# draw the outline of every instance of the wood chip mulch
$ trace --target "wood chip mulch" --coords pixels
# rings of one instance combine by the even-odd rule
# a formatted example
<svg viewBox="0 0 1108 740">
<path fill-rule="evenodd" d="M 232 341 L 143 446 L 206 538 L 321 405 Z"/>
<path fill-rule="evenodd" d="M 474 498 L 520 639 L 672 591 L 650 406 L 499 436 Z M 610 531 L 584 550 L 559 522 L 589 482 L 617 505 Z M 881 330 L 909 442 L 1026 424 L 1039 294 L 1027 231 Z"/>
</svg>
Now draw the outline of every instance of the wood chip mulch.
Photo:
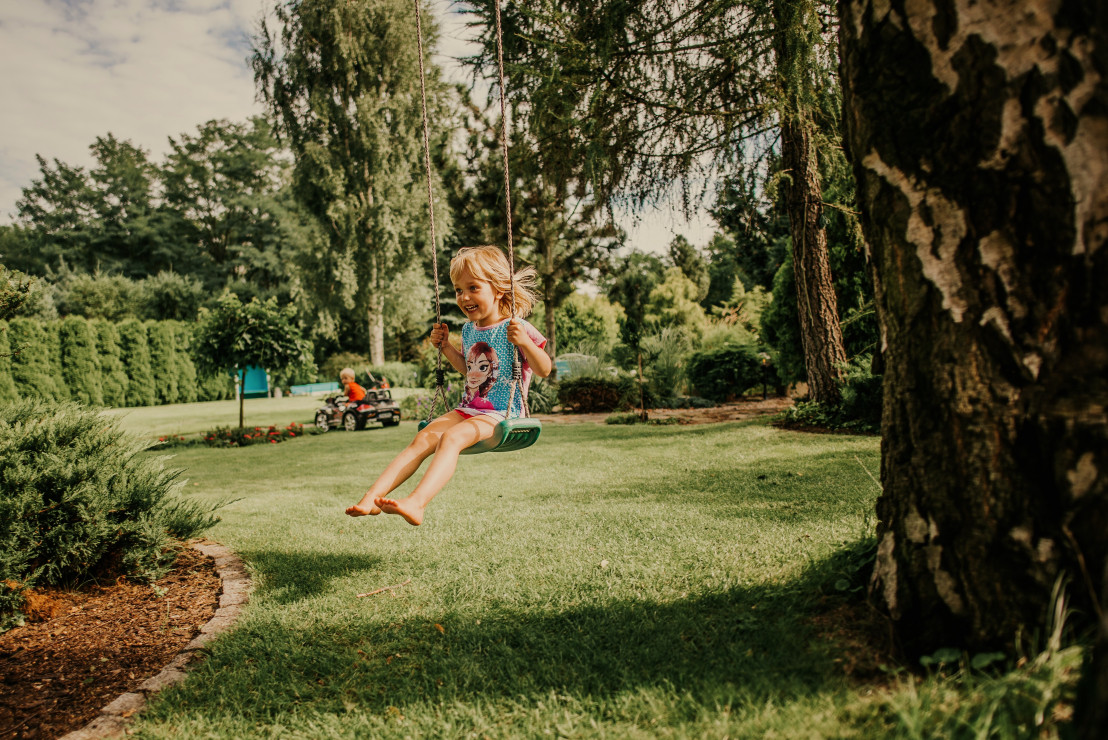
<svg viewBox="0 0 1108 740">
<path fill-rule="evenodd" d="M 108 587 L 95 586 L 75 591 L 38 590 L 33 593 L 26 610 L 29 618 L 25 625 L 0 634 L 0 740 L 55 738 L 91 722 L 105 705 L 158 672 L 198 633 L 218 607 L 221 584 L 212 559 L 191 548 L 182 549 L 172 570 L 153 585 L 124 581 Z"/>
</svg>

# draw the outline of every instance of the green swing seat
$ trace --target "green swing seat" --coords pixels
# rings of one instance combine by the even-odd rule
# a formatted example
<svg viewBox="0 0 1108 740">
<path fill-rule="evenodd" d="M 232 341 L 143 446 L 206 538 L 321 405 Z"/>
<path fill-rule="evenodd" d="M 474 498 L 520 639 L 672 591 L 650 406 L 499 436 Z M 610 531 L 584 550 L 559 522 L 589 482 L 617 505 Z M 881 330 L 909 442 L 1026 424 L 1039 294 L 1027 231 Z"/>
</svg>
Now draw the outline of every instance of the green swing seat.
<svg viewBox="0 0 1108 740">
<path fill-rule="evenodd" d="M 531 418 L 509 418 L 497 424 L 492 436 L 473 445 L 463 450 L 461 454 L 477 454 L 487 452 L 505 452 L 523 449 L 532 445 L 537 441 L 541 432 L 541 421 Z M 417 429 L 421 430 L 430 422 L 422 420 Z"/>
</svg>

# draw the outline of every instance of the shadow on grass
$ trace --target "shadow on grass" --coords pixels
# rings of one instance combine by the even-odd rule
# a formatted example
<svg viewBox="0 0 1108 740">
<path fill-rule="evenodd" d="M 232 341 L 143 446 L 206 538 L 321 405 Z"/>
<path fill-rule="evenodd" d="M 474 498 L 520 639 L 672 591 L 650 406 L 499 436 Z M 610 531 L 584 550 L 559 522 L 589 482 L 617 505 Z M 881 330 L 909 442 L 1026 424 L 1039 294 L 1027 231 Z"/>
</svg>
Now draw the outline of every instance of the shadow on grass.
<svg viewBox="0 0 1108 740">
<path fill-rule="evenodd" d="M 205 712 L 232 705 L 237 716 L 264 721 L 294 703 L 320 713 L 341 712 L 352 705 L 374 714 L 424 703 L 538 703 L 554 694 L 592 705 L 631 693 L 655 690 L 713 711 L 733 703 L 758 705 L 788 701 L 840 683 L 830 651 L 814 638 L 807 620 L 842 557 L 836 556 L 812 565 L 801 578 L 779 585 L 761 585 L 697 594 L 670 602 L 626 600 L 556 609 L 487 603 L 480 612 L 436 612 L 394 620 L 370 601 L 356 610 L 329 614 L 310 622 L 310 628 L 291 629 L 283 618 L 253 619 L 221 640 L 217 652 L 198 670 L 208 677 L 184 685 L 180 699 Z M 253 553 L 255 563 L 285 556 L 267 553 Z"/>
<path fill-rule="evenodd" d="M 242 558 L 253 565 L 256 571 L 265 575 L 259 584 L 258 594 L 279 604 L 291 604 L 327 592 L 333 579 L 345 577 L 353 573 L 379 568 L 382 562 L 379 557 L 354 554 L 337 555 L 333 553 L 296 551 L 260 551 L 244 550 L 239 553 Z"/>
</svg>

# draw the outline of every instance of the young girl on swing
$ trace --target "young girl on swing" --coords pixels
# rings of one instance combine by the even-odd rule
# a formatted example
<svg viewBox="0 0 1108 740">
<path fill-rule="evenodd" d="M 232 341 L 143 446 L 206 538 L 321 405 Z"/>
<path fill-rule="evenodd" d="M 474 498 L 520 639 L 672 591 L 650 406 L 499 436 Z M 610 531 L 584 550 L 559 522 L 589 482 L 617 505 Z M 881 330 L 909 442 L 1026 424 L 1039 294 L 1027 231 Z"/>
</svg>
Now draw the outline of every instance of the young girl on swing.
<svg viewBox="0 0 1108 740">
<path fill-rule="evenodd" d="M 532 373 L 545 377 L 551 373 L 552 360 L 543 350 L 547 340 L 528 322 L 512 317 L 511 268 L 503 252 L 494 246 L 464 248 L 451 260 L 450 273 L 458 305 L 468 318 L 462 329 L 462 351 L 449 344 L 447 324 L 434 325 L 430 341 L 466 379 L 466 389 L 459 406 L 428 424 L 386 468 L 357 504 L 346 509 L 349 516 L 397 514 L 413 525 L 421 524 L 426 506 L 453 476 L 461 451 L 493 435 L 496 424 L 509 416 L 520 416 Z M 537 299 L 533 290 L 536 280 L 534 268 L 526 268 L 515 273 L 515 309 L 517 314 L 527 316 Z M 432 463 L 409 497 L 398 500 L 385 497 L 413 474 L 427 457 L 433 456 Z M 512 410 L 508 408 L 512 394 L 511 359 L 517 350 L 523 354 L 521 387 L 515 390 Z"/>
</svg>

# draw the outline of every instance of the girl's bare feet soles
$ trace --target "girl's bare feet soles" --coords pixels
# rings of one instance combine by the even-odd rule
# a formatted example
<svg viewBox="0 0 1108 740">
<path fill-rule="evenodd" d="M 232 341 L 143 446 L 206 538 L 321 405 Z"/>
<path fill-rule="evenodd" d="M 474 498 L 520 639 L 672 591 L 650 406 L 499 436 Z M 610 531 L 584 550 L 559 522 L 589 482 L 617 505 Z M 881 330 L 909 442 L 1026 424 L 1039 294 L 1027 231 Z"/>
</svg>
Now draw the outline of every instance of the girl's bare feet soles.
<svg viewBox="0 0 1108 740">
<path fill-rule="evenodd" d="M 411 525 L 417 526 L 422 523 L 423 515 L 423 508 L 413 503 L 408 499 L 397 500 L 379 497 L 373 500 L 379 510 L 387 514 L 396 514 L 401 516 Z"/>
<path fill-rule="evenodd" d="M 345 512 L 348 516 L 355 517 L 369 515 L 375 516 L 383 512 L 378 506 L 374 505 L 372 501 L 367 496 L 357 504 L 347 508 Z"/>
</svg>

